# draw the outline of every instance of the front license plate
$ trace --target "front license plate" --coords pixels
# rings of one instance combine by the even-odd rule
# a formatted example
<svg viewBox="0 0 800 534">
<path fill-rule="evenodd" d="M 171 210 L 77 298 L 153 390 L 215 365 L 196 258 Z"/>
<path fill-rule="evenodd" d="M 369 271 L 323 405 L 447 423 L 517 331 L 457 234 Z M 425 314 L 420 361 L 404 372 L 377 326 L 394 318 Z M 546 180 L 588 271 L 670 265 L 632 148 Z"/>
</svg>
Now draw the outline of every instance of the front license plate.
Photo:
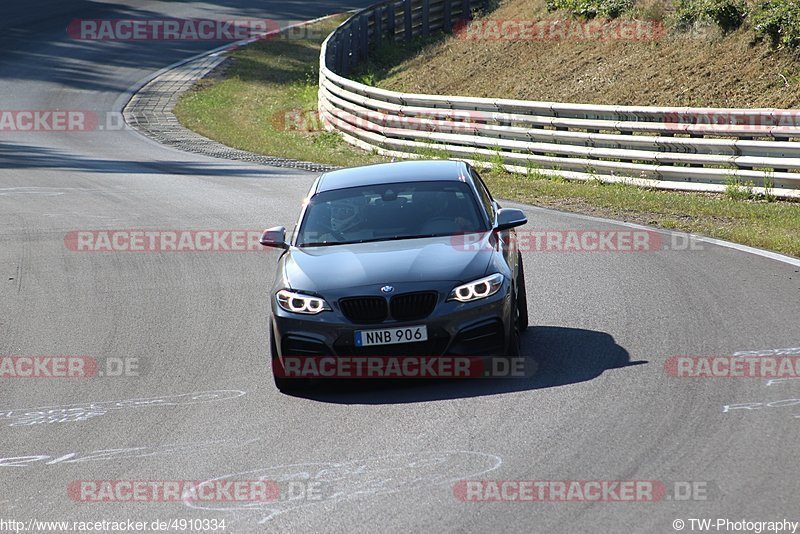
<svg viewBox="0 0 800 534">
<path fill-rule="evenodd" d="M 427 329 L 425 325 L 404 327 L 355 331 L 355 345 L 360 347 L 363 346 L 386 345 L 392 344 L 420 342 L 427 340 Z"/>
</svg>

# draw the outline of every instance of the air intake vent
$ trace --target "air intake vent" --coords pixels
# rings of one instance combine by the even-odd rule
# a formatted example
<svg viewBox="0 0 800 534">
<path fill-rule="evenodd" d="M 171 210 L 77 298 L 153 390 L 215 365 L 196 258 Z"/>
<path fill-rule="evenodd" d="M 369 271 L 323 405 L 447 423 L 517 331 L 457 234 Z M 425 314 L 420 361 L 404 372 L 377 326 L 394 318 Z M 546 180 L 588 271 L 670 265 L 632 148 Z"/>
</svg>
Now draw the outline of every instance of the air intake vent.
<svg viewBox="0 0 800 534">
<path fill-rule="evenodd" d="M 356 297 L 352 298 L 345 298 L 338 301 L 343 314 L 352 321 L 357 322 L 380 322 L 385 320 L 388 315 L 388 308 L 386 299 L 379 297 Z"/>
<path fill-rule="evenodd" d="M 439 295 L 435 292 L 416 292 L 397 295 L 391 299 L 391 314 L 394 319 L 400 321 L 406 321 L 422 319 L 426 317 L 432 313 L 436 305 Z"/>
</svg>

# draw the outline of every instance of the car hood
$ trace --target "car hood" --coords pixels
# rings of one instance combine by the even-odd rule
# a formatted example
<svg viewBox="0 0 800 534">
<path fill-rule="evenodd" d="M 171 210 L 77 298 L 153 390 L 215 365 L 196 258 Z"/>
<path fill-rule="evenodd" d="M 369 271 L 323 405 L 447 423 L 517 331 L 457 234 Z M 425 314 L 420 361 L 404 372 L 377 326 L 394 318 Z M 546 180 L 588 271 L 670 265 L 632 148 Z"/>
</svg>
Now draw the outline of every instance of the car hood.
<svg viewBox="0 0 800 534">
<path fill-rule="evenodd" d="M 284 282 L 294 289 L 321 292 L 362 286 L 437 281 L 467 281 L 479 278 L 485 274 L 494 250 L 487 233 L 464 236 L 452 236 L 317 247 L 299 248 L 292 247 L 282 258 Z"/>
</svg>

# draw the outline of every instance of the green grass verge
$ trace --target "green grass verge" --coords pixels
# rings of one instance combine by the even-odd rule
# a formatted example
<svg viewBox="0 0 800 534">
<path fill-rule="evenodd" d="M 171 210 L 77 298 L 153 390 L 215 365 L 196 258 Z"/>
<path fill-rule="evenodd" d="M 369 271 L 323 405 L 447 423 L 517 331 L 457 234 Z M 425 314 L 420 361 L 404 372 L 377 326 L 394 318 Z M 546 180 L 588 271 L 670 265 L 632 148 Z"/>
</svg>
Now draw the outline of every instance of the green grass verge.
<svg viewBox="0 0 800 534">
<path fill-rule="evenodd" d="M 625 184 L 605 184 L 599 181 L 579 182 L 534 177 L 491 170 L 482 173 L 496 196 L 512 200 L 676 230 L 701 234 L 800 257 L 800 204 L 793 202 L 768 202 L 764 200 L 734 200 L 723 195 L 687 193 L 645 189 Z"/>
<path fill-rule="evenodd" d="M 343 21 L 343 17 L 326 20 L 314 25 L 312 31 L 307 32 L 309 39 L 277 39 L 260 41 L 230 53 L 231 61 L 219 72 L 201 81 L 193 90 L 182 95 L 175 109 L 175 114 L 184 126 L 229 146 L 261 154 L 343 166 L 362 164 L 386 160 L 379 156 L 352 149 L 337 134 L 322 131 L 316 115 L 319 53 L 322 40 Z"/>
<path fill-rule="evenodd" d="M 321 131 L 315 118 L 319 49 L 322 40 L 341 20 L 335 19 L 319 23 L 313 33 L 319 39 L 262 41 L 233 52 L 233 63 L 224 71 L 201 82 L 195 89 L 183 95 L 176 108 L 176 114 L 184 125 L 208 137 L 233 147 L 263 154 L 344 166 L 386 161 L 383 157 L 356 149 L 344 143 L 338 135 Z M 643 189 L 623 184 L 604 184 L 597 182 L 570 182 L 556 178 L 545 178 L 534 171 L 527 176 L 507 173 L 495 165 L 481 173 L 497 197 L 516 201 L 707 235 L 800 257 L 800 203 L 759 200 L 738 187 L 731 187 L 727 195 L 681 193 Z M 381 60 L 360 72 L 361 77 L 381 78 Z M 439 157 L 445 155 L 432 149 L 426 156 Z"/>
</svg>

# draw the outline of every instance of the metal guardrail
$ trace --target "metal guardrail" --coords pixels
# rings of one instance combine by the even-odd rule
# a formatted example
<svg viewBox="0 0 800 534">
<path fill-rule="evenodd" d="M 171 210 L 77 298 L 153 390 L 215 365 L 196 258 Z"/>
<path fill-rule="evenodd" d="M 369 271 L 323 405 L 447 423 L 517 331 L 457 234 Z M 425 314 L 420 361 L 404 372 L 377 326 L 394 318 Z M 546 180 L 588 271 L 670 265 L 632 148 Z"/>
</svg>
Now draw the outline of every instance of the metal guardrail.
<svg viewBox="0 0 800 534">
<path fill-rule="evenodd" d="M 593 179 L 669 189 L 697 191 L 723 191 L 729 181 L 752 182 L 756 192 L 764 193 L 767 185 L 775 196 L 800 198 L 800 110 L 614 106 L 400 93 L 368 86 L 346 78 L 357 64 L 366 59 L 370 48 L 385 42 L 407 40 L 442 29 L 450 30 L 464 24 L 474 10 L 484 6 L 484 0 L 389 0 L 359 11 L 336 29 L 323 43 L 320 58 L 319 114 L 326 128 L 340 132 L 348 143 L 393 157 L 414 158 L 435 156 L 464 158 L 481 167 L 502 163 L 507 170 L 520 173 L 556 174 L 569 179 Z"/>
</svg>

